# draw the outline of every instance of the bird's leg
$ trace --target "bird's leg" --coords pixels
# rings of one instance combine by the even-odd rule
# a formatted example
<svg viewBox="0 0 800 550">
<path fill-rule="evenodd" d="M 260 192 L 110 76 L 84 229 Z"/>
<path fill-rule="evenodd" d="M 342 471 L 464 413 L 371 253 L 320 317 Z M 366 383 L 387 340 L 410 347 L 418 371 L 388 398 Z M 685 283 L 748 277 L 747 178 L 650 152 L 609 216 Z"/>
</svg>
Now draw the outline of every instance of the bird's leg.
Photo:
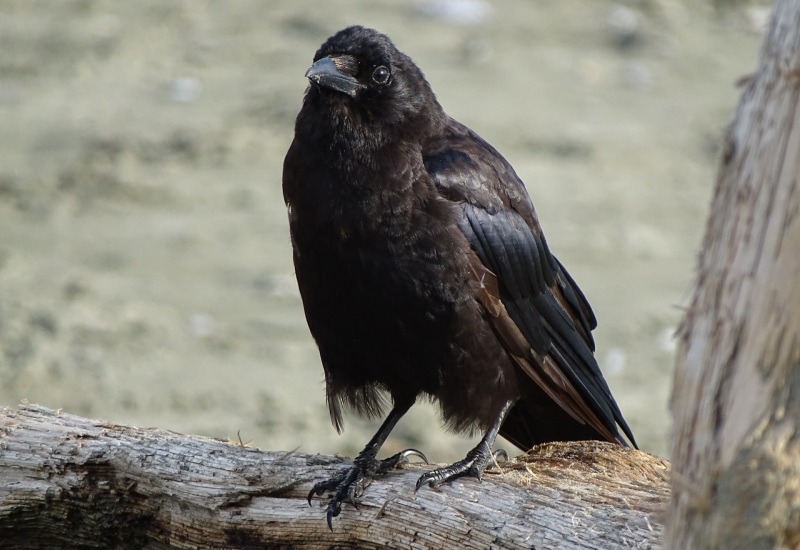
<svg viewBox="0 0 800 550">
<path fill-rule="evenodd" d="M 413 403 L 412 399 L 411 401 L 395 405 L 377 432 L 361 452 L 355 458 L 352 466 L 341 475 L 334 478 L 316 483 L 308 495 L 309 505 L 313 496 L 331 492 L 332 495 L 327 507 L 327 519 L 328 525 L 332 530 L 332 519 L 340 514 L 342 501 L 345 499 L 355 506 L 357 498 L 362 495 L 365 489 L 372 481 L 374 475 L 385 473 L 394 468 L 406 463 L 409 456 L 417 456 L 427 463 L 427 459 L 421 452 L 414 449 L 407 449 L 384 460 L 377 460 L 376 456 L 388 436 L 399 420 L 409 409 Z"/>
<path fill-rule="evenodd" d="M 416 485 L 416 491 L 426 483 L 433 487 L 437 487 L 441 484 L 462 476 L 471 476 L 480 479 L 485 468 L 499 456 L 508 457 L 504 450 L 492 451 L 492 447 L 503 421 L 515 402 L 510 400 L 505 403 L 496 420 L 475 448 L 468 452 L 465 458 L 448 466 L 430 471 L 420 477 Z"/>
</svg>

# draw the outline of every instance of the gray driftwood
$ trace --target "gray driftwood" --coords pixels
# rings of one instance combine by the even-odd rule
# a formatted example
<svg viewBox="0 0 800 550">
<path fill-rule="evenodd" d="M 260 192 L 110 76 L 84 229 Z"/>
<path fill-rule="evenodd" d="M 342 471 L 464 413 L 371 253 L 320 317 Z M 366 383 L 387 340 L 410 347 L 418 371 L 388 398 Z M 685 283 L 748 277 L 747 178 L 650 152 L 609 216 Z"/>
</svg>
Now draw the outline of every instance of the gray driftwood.
<svg viewBox="0 0 800 550">
<path fill-rule="evenodd" d="M 18 410 L 0 408 L 0 546 L 7 548 L 75 547 L 86 548 L 328 548 L 332 547 L 481 549 L 494 548 L 578 549 L 659 548 L 665 507 L 669 498 L 667 461 L 645 453 L 598 442 L 543 445 L 526 457 L 487 471 L 482 482 L 467 478 L 435 490 L 425 487 L 415 494 L 413 484 L 426 466 L 414 465 L 378 478 L 367 490 L 358 510 L 348 504 L 329 531 L 318 499 L 310 507 L 305 499 L 313 482 L 341 470 L 350 460 L 329 456 L 262 451 L 228 442 L 183 435 L 159 429 L 142 429 L 79 417 L 31 405 L 21 405 Z"/>
<path fill-rule="evenodd" d="M 670 506 L 669 547 L 676 550 L 705 549 L 800 549 L 800 214 L 800 1 L 777 0 L 755 73 L 749 78 L 725 140 L 709 221 L 700 257 L 695 292 L 681 328 L 671 409 L 675 420 L 672 445 L 673 473 L 673 499 Z"/>
</svg>

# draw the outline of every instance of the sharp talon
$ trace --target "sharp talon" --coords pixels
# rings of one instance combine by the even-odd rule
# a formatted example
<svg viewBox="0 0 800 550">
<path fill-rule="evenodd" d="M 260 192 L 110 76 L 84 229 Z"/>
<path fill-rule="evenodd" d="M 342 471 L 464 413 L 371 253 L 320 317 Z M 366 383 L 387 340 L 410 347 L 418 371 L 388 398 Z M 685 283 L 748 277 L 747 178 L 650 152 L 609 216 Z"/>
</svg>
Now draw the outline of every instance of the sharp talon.
<svg viewBox="0 0 800 550">
<path fill-rule="evenodd" d="M 312 500 L 314 496 L 321 494 L 325 491 L 319 491 L 318 486 L 320 484 L 316 484 L 311 490 L 308 495 L 307 500 L 310 506 L 312 506 Z"/>
<path fill-rule="evenodd" d="M 416 449 L 411 448 L 401 451 L 399 454 L 402 459 L 406 459 L 411 456 L 415 456 L 419 458 L 426 464 L 430 464 L 426 456 L 420 451 Z"/>
<path fill-rule="evenodd" d="M 428 464 L 427 457 L 420 451 L 416 449 L 407 449 L 383 460 L 376 460 L 373 454 L 363 451 L 354 461 L 353 465 L 338 476 L 315 484 L 309 493 L 307 499 L 309 505 L 313 505 L 312 500 L 315 496 L 328 494 L 330 498 L 328 502 L 326 519 L 329 527 L 332 531 L 333 519 L 341 513 L 342 503 L 348 503 L 359 509 L 358 499 L 372 482 L 374 477 L 378 474 L 384 474 L 404 463 L 408 462 L 408 457 L 415 456 Z"/>
<path fill-rule="evenodd" d="M 465 458 L 448 466 L 442 468 L 438 468 L 424 474 L 418 479 L 415 490 L 418 491 L 426 482 L 431 488 L 436 488 L 445 483 L 449 483 L 456 479 L 464 476 L 477 478 L 478 481 L 482 481 L 484 469 L 498 457 L 501 456 L 507 459 L 509 455 L 503 450 L 499 450 L 492 452 L 491 448 L 486 441 L 481 441 L 474 449 L 469 452 Z"/>
<path fill-rule="evenodd" d="M 312 500 L 314 496 L 322 495 L 335 489 L 341 481 L 341 478 L 333 478 L 323 482 L 319 482 L 314 485 L 310 491 L 307 498 L 309 505 L 312 505 Z"/>
<path fill-rule="evenodd" d="M 432 475 L 425 474 L 419 478 L 416 484 L 415 489 L 416 493 L 421 487 L 427 483 L 432 489 L 434 486 L 434 480 Z"/>
<path fill-rule="evenodd" d="M 387 473 L 392 470 L 400 467 L 409 462 L 408 457 L 415 456 L 421 459 L 424 463 L 428 464 L 429 463 L 426 456 L 420 451 L 416 449 L 406 449 L 383 460 L 379 461 L 378 460 L 376 473 L 381 474 Z"/>
<path fill-rule="evenodd" d="M 333 518 L 338 516 L 341 511 L 341 506 L 337 501 L 333 500 L 329 503 L 326 517 L 329 528 L 333 532 L 332 522 Z"/>
</svg>

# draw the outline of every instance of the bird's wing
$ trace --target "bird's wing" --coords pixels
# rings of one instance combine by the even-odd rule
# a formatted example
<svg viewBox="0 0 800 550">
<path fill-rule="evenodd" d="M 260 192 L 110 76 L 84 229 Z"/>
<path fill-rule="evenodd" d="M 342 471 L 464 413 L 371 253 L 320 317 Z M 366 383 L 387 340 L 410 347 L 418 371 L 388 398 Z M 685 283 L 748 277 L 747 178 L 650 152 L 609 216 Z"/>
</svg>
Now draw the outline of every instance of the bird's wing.
<svg viewBox="0 0 800 550">
<path fill-rule="evenodd" d="M 609 441 L 622 441 L 615 426 L 619 424 L 632 443 L 633 437 L 600 371 L 593 354 L 594 346 L 591 331 L 596 325 L 595 317 L 585 297 L 564 268 L 550 252 L 523 184 L 506 160 L 493 148 L 470 130 L 452 120 L 445 135 L 430 142 L 424 156 L 425 167 L 443 196 L 461 205 L 464 213 L 458 225 L 471 244 L 470 259 L 477 296 L 486 309 L 495 331 L 514 360 L 545 393 L 581 424 L 587 424 Z"/>
</svg>

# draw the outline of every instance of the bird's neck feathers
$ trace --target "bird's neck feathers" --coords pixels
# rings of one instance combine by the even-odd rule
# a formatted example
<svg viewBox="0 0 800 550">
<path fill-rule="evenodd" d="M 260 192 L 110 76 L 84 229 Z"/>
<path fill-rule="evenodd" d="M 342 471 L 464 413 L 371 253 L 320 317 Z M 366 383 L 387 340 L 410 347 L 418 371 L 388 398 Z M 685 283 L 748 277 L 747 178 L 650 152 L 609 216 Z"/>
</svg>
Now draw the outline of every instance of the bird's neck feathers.
<svg viewBox="0 0 800 550">
<path fill-rule="evenodd" d="M 321 148 L 336 156 L 352 158 L 353 152 L 358 150 L 364 158 L 355 160 L 365 161 L 370 157 L 373 163 L 384 149 L 401 145 L 405 142 L 422 142 L 442 132 L 447 122 L 447 116 L 425 81 L 420 89 L 401 89 L 390 98 L 351 98 L 342 94 L 320 91 L 312 85 L 307 92 L 303 111 L 314 114 L 314 118 L 306 122 L 316 128 L 314 136 Z"/>
</svg>

